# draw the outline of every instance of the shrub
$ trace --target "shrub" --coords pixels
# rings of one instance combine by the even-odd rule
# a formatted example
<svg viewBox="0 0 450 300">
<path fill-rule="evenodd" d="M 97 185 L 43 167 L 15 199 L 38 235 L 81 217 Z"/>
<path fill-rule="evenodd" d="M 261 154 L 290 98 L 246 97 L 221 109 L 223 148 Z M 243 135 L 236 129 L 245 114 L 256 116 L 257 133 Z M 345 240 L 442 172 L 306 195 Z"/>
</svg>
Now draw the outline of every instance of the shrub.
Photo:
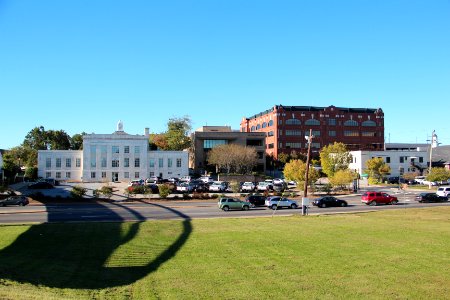
<svg viewBox="0 0 450 300">
<path fill-rule="evenodd" d="M 94 190 L 93 191 L 93 197 L 96 198 L 100 198 L 101 193 L 100 190 L 96 189 Z"/>
<path fill-rule="evenodd" d="M 74 186 L 70 192 L 72 197 L 76 199 L 82 199 L 85 195 L 87 191 L 87 189 L 80 186 Z"/>
<path fill-rule="evenodd" d="M 192 198 L 195 199 L 200 199 L 202 198 L 202 194 L 203 193 L 199 192 L 194 191 L 192 195 Z"/>
<path fill-rule="evenodd" d="M 164 199 L 167 198 L 167 197 L 170 193 L 170 189 L 168 185 L 167 185 L 164 184 L 159 186 L 159 193 L 160 197 Z"/>
<path fill-rule="evenodd" d="M 113 191 L 112 187 L 107 186 L 103 186 L 100 190 L 99 192 L 106 198 L 108 199 L 111 198 Z"/>
<path fill-rule="evenodd" d="M 187 193 L 183 193 L 183 199 L 186 200 L 191 199 L 190 195 Z"/>
<path fill-rule="evenodd" d="M 219 198 L 219 195 L 217 194 L 213 194 L 209 197 L 211 197 L 211 199 L 215 199 Z"/>
<path fill-rule="evenodd" d="M 202 199 L 210 199 L 210 195 L 207 193 L 203 193 L 201 196 Z"/>
</svg>

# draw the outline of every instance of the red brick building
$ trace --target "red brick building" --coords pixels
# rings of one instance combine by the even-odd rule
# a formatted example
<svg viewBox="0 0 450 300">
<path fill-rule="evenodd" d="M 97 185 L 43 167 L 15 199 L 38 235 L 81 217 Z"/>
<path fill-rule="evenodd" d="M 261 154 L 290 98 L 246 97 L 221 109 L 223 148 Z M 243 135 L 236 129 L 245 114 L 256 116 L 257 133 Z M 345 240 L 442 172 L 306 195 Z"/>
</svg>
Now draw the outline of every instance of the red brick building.
<svg viewBox="0 0 450 300">
<path fill-rule="evenodd" d="M 347 145 L 348 150 L 384 150 L 384 114 L 382 109 L 360 108 L 345 108 L 332 106 L 326 107 L 296 106 L 287 106 L 277 105 L 270 109 L 248 118 L 243 118 L 241 122 L 241 132 L 266 132 L 266 154 L 277 158 L 280 153 L 289 153 L 294 150 L 301 153 L 306 153 L 308 144 L 306 138 L 311 128 L 314 136 L 311 146 L 313 152 L 317 153 L 322 147 L 335 142 L 341 142 Z"/>
</svg>

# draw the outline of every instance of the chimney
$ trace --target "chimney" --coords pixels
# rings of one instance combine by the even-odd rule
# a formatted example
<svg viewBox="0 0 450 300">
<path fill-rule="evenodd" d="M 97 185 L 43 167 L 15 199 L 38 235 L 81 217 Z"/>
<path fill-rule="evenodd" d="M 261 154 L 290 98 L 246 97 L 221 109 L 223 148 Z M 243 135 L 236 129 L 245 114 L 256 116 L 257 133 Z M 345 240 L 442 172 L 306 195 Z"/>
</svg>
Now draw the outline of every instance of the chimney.
<svg viewBox="0 0 450 300">
<path fill-rule="evenodd" d="M 149 137 L 149 129 L 147 126 L 144 131 L 145 136 L 148 137 Z"/>
</svg>

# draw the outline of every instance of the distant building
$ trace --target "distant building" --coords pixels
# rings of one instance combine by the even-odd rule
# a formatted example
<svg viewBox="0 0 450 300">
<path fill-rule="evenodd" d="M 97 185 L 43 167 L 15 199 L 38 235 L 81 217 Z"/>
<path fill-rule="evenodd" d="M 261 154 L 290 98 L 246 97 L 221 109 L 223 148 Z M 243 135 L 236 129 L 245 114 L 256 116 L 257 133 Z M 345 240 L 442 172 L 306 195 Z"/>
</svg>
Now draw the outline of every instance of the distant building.
<svg viewBox="0 0 450 300">
<path fill-rule="evenodd" d="M 153 176 L 159 176 L 166 179 L 170 177 L 180 177 L 188 175 L 188 151 L 149 151 L 149 131 L 146 127 L 144 135 L 131 135 L 123 132 L 123 123 L 119 122 L 117 129 L 113 134 L 88 134 L 83 136 L 83 150 L 38 150 L 38 176 L 45 178 L 54 178 L 58 180 L 68 180 L 88 182 L 129 181 L 135 179 L 143 179 Z"/>
<path fill-rule="evenodd" d="M 3 169 L 3 156 L 4 150 L 0 149 L 0 178 L 3 179 L 3 174 L 4 176 Z"/>
<path fill-rule="evenodd" d="M 254 147 L 258 155 L 258 160 L 257 171 L 265 172 L 266 168 L 265 143 L 265 133 L 261 132 L 241 132 L 238 130 L 233 130 L 228 126 L 203 126 L 195 131 L 192 135 L 192 151 L 190 159 L 190 166 L 196 173 L 203 173 L 208 170 L 207 156 L 209 151 L 218 145 L 231 144 L 236 144 L 244 146 Z"/>
<path fill-rule="evenodd" d="M 310 128 L 314 137 L 311 145 L 313 153 L 317 153 L 322 147 L 337 142 L 345 143 L 349 150 L 384 150 L 384 114 L 382 109 L 362 108 L 345 108 L 332 106 L 326 107 L 300 106 L 290 106 L 276 105 L 270 109 L 250 117 L 241 119 L 241 132 L 260 132 L 266 134 L 266 154 L 277 158 L 280 153 L 289 153 L 294 150 L 301 153 L 306 153 L 308 146 L 305 136 L 309 136 Z"/>
</svg>

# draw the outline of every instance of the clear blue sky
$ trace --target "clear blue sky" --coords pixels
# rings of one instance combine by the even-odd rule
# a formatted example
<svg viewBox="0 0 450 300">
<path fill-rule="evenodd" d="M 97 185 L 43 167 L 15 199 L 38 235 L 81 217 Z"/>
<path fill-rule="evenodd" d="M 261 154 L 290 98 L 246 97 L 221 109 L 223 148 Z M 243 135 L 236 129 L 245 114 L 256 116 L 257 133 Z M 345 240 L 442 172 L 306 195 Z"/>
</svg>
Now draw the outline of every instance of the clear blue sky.
<svg viewBox="0 0 450 300">
<path fill-rule="evenodd" d="M 425 143 L 435 128 L 440 143 L 450 144 L 449 112 L 450 108 L 450 0 L 366 0 L 345 1 L 297 0 L 291 1 L 233 0 L 183 1 L 17 0 L 0 0 L 0 149 L 19 145 L 33 127 L 42 125 L 47 129 L 62 129 L 71 135 L 82 132 L 112 133 L 119 119 L 123 120 L 125 132 L 142 135 L 145 126 L 152 132 L 163 132 L 169 118 L 190 115 L 194 129 L 204 125 L 230 125 L 238 130 L 241 118 L 261 112 L 277 104 L 382 108 L 385 113 L 385 134 L 387 142 L 412 142 Z"/>
</svg>

